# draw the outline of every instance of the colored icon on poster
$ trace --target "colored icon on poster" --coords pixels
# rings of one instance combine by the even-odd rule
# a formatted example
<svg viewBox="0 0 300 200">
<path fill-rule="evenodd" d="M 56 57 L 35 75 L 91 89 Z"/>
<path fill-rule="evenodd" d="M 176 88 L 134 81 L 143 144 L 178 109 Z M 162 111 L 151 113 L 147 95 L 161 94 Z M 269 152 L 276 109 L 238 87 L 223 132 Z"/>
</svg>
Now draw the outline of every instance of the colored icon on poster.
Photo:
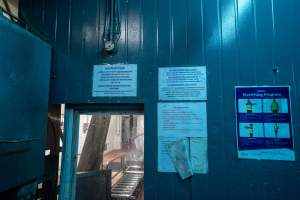
<svg viewBox="0 0 300 200">
<path fill-rule="evenodd" d="M 263 112 L 266 113 L 271 113 L 275 114 L 282 113 L 288 113 L 288 99 L 264 99 L 263 102 Z"/>
<path fill-rule="evenodd" d="M 240 137 L 248 137 L 252 138 L 257 137 L 264 137 L 263 123 L 240 123 L 239 128 L 240 126 Z"/>
<path fill-rule="evenodd" d="M 238 111 L 241 113 L 261 113 L 262 111 L 262 103 L 261 99 L 239 99 L 239 104 Z"/>
<path fill-rule="evenodd" d="M 290 138 L 290 127 L 288 123 L 266 123 L 264 124 L 265 132 L 265 136 L 268 138 Z"/>
</svg>

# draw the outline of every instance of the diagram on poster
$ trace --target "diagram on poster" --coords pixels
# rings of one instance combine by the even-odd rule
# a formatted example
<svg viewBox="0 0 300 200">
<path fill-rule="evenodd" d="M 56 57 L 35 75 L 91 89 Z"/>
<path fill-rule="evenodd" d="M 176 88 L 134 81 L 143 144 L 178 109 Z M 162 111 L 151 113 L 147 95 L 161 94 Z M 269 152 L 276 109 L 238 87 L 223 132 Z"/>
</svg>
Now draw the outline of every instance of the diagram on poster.
<svg viewBox="0 0 300 200">
<path fill-rule="evenodd" d="M 277 160 L 286 160 L 295 161 L 295 156 L 293 141 L 292 124 L 290 108 L 290 89 L 288 86 L 284 87 L 269 87 L 266 86 L 262 87 L 236 87 L 237 133 L 238 151 L 238 157 L 244 159 L 254 159 Z"/>
<path fill-rule="evenodd" d="M 93 72 L 93 88 L 92 93 L 93 97 L 133 97 L 137 96 L 137 64 L 116 64 L 114 65 L 95 65 Z"/>
</svg>

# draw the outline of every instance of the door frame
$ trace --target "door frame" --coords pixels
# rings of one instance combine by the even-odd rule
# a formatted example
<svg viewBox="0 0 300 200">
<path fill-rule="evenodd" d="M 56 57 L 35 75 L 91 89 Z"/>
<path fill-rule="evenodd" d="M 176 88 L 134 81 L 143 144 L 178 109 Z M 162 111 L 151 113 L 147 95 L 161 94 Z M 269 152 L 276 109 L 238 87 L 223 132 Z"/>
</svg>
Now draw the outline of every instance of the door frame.
<svg viewBox="0 0 300 200">
<path fill-rule="evenodd" d="M 144 115 L 144 104 L 111 104 L 65 104 L 64 121 L 63 148 L 62 152 L 61 171 L 60 179 L 59 198 L 61 200 L 75 200 L 76 188 L 77 157 L 79 130 L 79 123 L 80 115 L 85 114 L 108 113 L 114 114 L 143 113 Z"/>
</svg>

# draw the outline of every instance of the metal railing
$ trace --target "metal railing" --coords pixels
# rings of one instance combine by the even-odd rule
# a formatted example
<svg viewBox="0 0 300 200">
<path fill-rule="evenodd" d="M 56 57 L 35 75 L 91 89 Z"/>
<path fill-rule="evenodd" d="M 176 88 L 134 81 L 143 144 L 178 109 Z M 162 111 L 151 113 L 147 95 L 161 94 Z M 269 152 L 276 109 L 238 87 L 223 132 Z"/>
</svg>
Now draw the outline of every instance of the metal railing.
<svg viewBox="0 0 300 200">
<path fill-rule="evenodd" d="M 120 160 L 120 166 L 121 166 L 119 170 L 113 175 L 112 174 L 112 179 L 113 179 L 121 173 L 125 172 L 126 168 L 127 168 L 126 161 L 126 155 L 120 155 L 115 158 L 106 163 L 106 168 L 107 170 L 110 169 L 113 171 L 111 168 L 112 164 L 115 163 L 117 163 L 113 161 Z"/>
</svg>

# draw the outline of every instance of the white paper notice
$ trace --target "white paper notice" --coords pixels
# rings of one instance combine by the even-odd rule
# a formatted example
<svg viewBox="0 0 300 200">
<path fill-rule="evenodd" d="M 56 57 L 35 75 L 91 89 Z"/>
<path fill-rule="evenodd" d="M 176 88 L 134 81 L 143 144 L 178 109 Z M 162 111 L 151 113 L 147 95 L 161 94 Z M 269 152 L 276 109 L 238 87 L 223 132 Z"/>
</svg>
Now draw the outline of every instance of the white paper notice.
<svg viewBox="0 0 300 200">
<path fill-rule="evenodd" d="M 186 137 L 207 137 L 207 124 L 206 103 L 204 102 L 182 102 L 178 103 L 158 103 L 158 136 L 179 137 L 179 138 Z"/>
<path fill-rule="evenodd" d="M 168 153 L 167 148 L 168 145 L 182 139 L 187 138 L 189 139 L 189 148 L 190 158 L 193 168 L 194 173 L 207 173 L 208 169 L 207 152 L 207 123 L 206 102 L 182 102 L 178 103 L 158 103 L 158 172 L 176 172 L 174 165 Z"/>
<path fill-rule="evenodd" d="M 93 73 L 93 89 L 92 93 L 93 97 L 133 97 L 137 96 L 137 64 L 116 64 L 114 65 L 95 65 Z"/>
<path fill-rule="evenodd" d="M 208 167 L 207 148 L 207 138 L 190 138 L 190 155 L 194 173 L 204 174 L 208 173 Z"/>
<path fill-rule="evenodd" d="M 177 67 L 159 68 L 159 100 L 207 100 L 207 94 L 206 71 L 206 66 L 194 66 L 192 67 Z"/>
</svg>

